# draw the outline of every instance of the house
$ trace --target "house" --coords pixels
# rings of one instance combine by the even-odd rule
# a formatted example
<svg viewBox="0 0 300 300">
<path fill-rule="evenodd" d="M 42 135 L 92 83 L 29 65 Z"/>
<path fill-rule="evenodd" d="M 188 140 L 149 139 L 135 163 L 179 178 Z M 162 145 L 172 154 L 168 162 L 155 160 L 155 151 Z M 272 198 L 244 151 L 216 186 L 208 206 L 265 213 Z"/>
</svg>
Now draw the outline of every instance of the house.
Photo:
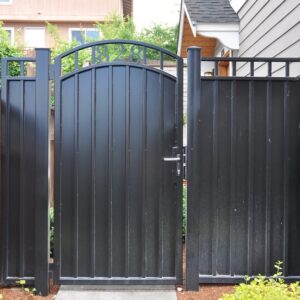
<svg viewBox="0 0 300 300">
<path fill-rule="evenodd" d="M 126 16 L 132 14 L 132 0 L 89 0 L 85 1 L 77 0 L 53 0 L 49 1 L 43 0 L 0 0 L 0 20 L 2 20 L 6 29 L 9 33 L 12 43 L 18 42 L 27 48 L 44 47 L 54 47 L 54 42 L 46 29 L 46 21 L 56 25 L 62 38 L 70 41 L 75 39 L 82 43 L 86 37 L 96 38 L 99 37 L 99 33 L 94 26 L 95 22 L 103 22 L 108 13 L 113 12 Z"/>
<path fill-rule="evenodd" d="M 239 49 L 239 18 L 237 14 L 230 5 L 229 0 L 216 0 L 212 1 L 208 0 L 183 0 L 181 7 L 179 33 L 177 54 L 185 58 L 187 57 L 187 48 L 191 46 L 198 46 L 202 48 L 202 55 L 207 57 L 218 56 L 232 56 L 232 51 Z M 227 67 L 220 66 L 219 71 L 221 75 L 227 75 L 228 71 Z M 205 71 L 210 72 L 214 64 L 208 65 Z"/>
<path fill-rule="evenodd" d="M 222 56 L 251 57 L 300 57 L 300 2 L 291 0 L 270 1 L 266 0 L 255 1 L 249 0 L 183 0 L 181 10 L 179 39 L 178 40 L 178 54 L 186 59 L 186 49 L 190 46 L 197 46 L 202 47 L 202 56 Z M 255 65 L 255 76 L 267 76 L 267 64 L 263 63 L 259 63 Z M 273 72 L 273 76 L 284 76 L 284 64 L 278 63 L 274 63 L 272 67 Z M 237 66 L 237 74 L 243 76 L 249 75 L 249 65 L 240 62 Z M 220 62 L 219 69 L 219 75 L 225 76 L 230 74 L 230 68 L 229 64 Z M 292 64 L 290 67 L 290 74 L 296 76 L 299 69 L 299 64 Z M 214 67 L 208 65 L 204 72 L 212 72 Z"/>
<path fill-rule="evenodd" d="M 284 0 L 272 1 L 262 0 L 258 1 L 244 0 L 232 0 L 231 4 L 236 9 L 240 19 L 239 44 L 239 49 L 235 56 L 244 57 L 300 57 L 300 1 L 296 0 Z M 284 76 L 284 64 L 273 64 L 273 75 Z M 290 72 L 291 76 L 299 76 L 300 64 L 293 63 L 290 67 Z M 262 75 L 266 74 L 267 64 L 259 64 L 255 69 L 256 75 Z M 246 74 L 246 70 L 243 66 L 239 71 L 241 75 Z"/>
</svg>

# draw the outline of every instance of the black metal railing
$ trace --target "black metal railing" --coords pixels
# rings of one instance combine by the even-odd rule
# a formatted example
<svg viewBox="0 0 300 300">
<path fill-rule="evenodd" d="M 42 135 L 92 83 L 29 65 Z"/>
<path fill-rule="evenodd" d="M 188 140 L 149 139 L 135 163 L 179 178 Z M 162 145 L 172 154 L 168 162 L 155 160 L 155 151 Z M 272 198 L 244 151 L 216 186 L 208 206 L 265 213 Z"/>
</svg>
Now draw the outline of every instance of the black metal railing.
<svg viewBox="0 0 300 300">
<path fill-rule="evenodd" d="M 56 58 L 56 64 L 61 64 L 61 77 L 66 75 L 94 65 L 120 63 L 128 63 L 141 64 L 157 68 L 163 71 L 166 66 L 171 64 L 178 68 L 182 63 L 182 58 L 171 52 L 160 47 L 143 42 L 126 40 L 109 40 L 105 41 L 100 41 L 84 44 L 65 52 Z"/>
<path fill-rule="evenodd" d="M 222 76 L 219 71 L 220 71 L 220 63 L 225 62 L 229 64 L 230 68 L 230 72 L 226 76 L 233 77 L 300 77 L 300 58 L 280 58 L 258 57 L 201 57 L 202 64 L 204 62 L 209 62 L 213 63 L 213 67 L 212 72 L 207 72 L 209 76 Z M 291 74 L 291 64 L 297 64 L 298 70 L 296 75 Z M 265 74 L 255 74 L 262 66 L 266 66 L 266 70 Z M 285 73 L 278 76 L 274 75 L 283 69 Z M 273 68 L 274 64 L 280 64 L 280 66 L 275 69 Z"/>
</svg>

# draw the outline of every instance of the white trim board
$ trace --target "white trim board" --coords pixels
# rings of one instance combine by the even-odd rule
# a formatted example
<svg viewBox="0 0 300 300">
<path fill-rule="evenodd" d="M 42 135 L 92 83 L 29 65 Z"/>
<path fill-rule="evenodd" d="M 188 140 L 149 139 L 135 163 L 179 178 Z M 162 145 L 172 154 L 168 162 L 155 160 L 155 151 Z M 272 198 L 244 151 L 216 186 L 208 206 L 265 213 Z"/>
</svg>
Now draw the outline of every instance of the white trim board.
<svg viewBox="0 0 300 300">
<path fill-rule="evenodd" d="M 196 27 L 196 32 L 201 35 L 208 37 L 213 37 L 219 40 L 222 44 L 230 49 L 236 50 L 239 49 L 239 24 L 237 23 L 224 23 L 220 24 L 216 23 L 199 23 Z"/>
</svg>

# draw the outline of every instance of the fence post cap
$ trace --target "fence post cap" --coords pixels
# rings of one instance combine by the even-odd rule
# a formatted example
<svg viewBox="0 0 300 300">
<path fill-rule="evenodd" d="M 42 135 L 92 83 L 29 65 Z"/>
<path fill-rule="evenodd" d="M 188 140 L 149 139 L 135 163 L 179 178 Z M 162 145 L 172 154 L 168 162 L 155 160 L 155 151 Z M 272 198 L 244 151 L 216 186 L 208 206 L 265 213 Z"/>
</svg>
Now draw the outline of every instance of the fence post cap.
<svg viewBox="0 0 300 300">
<path fill-rule="evenodd" d="M 35 51 L 38 51 L 36 50 L 41 51 L 39 50 L 48 51 L 52 51 L 50 50 L 52 49 L 43 47 L 42 47 L 35 48 Z"/>
<path fill-rule="evenodd" d="M 194 50 L 200 51 L 201 49 L 201 47 L 195 46 L 191 46 L 187 48 L 187 51 Z"/>
</svg>

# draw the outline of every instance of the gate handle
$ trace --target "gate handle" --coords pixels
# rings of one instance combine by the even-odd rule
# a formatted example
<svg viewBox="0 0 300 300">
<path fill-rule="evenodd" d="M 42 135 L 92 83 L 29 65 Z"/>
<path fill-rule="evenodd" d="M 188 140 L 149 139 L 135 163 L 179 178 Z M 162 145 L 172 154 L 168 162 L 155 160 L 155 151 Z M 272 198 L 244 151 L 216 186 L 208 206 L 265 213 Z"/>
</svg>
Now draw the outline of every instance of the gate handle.
<svg viewBox="0 0 300 300">
<path fill-rule="evenodd" d="M 165 157 L 164 156 L 163 161 L 179 161 L 182 159 L 179 157 Z"/>
</svg>

